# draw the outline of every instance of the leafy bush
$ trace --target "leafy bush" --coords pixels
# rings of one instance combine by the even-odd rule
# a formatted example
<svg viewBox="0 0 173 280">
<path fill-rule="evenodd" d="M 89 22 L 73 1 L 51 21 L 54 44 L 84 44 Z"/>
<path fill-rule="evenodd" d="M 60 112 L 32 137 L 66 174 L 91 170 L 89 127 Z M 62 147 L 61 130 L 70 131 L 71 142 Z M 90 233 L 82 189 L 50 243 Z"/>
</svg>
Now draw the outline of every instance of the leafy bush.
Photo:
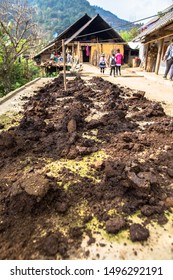
<svg viewBox="0 0 173 280">
<path fill-rule="evenodd" d="M 11 73 L 11 91 L 16 89 L 24 85 L 28 82 L 40 76 L 40 72 L 39 68 L 34 65 L 32 60 L 20 59 L 13 64 L 13 67 Z M 4 82 L 3 79 L 5 78 L 1 76 L 0 79 L 0 97 L 4 96 L 5 95 L 3 83 Z M 0 71 L 1 69 L 1 64 L 0 66 Z"/>
</svg>

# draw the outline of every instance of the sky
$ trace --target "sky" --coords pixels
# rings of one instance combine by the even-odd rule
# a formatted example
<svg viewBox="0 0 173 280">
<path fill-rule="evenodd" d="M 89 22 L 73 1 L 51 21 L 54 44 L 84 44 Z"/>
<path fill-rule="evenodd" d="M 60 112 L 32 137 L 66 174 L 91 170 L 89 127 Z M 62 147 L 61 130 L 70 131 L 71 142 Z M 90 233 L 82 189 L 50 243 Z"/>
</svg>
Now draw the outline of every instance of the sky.
<svg viewBox="0 0 173 280">
<path fill-rule="evenodd" d="M 168 7 L 172 4 L 173 4 L 173 0 L 116 0 L 87 0 L 91 5 L 95 5 L 100 7 L 104 9 L 105 10 L 109 11 L 116 15 L 118 17 L 129 21 L 133 21 L 144 18 L 154 15 Z"/>
</svg>

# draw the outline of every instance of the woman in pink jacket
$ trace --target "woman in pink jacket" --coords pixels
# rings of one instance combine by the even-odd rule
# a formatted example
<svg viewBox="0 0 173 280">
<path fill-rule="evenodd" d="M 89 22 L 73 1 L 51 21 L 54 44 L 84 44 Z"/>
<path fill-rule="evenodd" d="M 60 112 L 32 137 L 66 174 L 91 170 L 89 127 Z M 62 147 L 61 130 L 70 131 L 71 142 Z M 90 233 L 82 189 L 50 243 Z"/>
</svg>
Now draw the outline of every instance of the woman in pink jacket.
<svg viewBox="0 0 173 280">
<path fill-rule="evenodd" d="M 117 49 L 115 57 L 116 59 L 116 74 L 118 77 L 118 74 L 121 75 L 121 66 L 123 62 L 123 56 L 120 52 L 120 49 Z"/>
</svg>

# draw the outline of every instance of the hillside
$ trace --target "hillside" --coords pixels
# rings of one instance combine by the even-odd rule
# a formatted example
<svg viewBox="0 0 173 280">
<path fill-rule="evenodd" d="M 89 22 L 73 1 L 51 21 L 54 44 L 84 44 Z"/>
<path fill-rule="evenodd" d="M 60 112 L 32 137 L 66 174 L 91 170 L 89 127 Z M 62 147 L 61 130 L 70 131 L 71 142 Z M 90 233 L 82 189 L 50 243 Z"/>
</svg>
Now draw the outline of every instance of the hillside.
<svg viewBox="0 0 173 280">
<path fill-rule="evenodd" d="M 92 6 L 95 8 L 95 12 L 96 14 L 100 14 L 101 17 L 111 26 L 117 30 L 115 31 L 128 30 L 132 28 L 135 25 L 130 22 L 125 20 L 118 17 L 114 14 L 101 8 L 97 6 Z"/>
<path fill-rule="evenodd" d="M 27 2 L 33 6 L 35 6 L 37 14 L 36 19 L 44 33 L 49 39 L 53 39 L 53 36 L 57 36 L 59 34 L 78 19 L 86 13 L 92 17 L 97 14 L 99 14 L 109 24 L 113 27 L 115 27 L 116 31 L 124 30 L 128 30 L 130 28 L 134 26 L 129 24 L 129 22 L 119 18 L 115 15 L 108 11 L 96 6 L 91 6 L 88 1 L 84 0 L 78 0 L 74 1 L 66 0 L 49 0 L 45 1 L 41 0 L 30 0 Z"/>
</svg>

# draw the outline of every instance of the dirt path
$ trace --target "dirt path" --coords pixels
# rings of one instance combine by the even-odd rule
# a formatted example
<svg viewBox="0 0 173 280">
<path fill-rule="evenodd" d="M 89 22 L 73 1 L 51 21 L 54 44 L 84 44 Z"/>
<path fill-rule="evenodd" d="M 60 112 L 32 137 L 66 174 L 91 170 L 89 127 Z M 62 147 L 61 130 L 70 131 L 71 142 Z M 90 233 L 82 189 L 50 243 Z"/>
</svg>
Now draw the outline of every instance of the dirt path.
<svg viewBox="0 0 173 280">
<path fill-rule="evenodd" d="M 87 80 L 94 76 L 102 77 L 104 79 L 113 83 L 121 85 L 121 86 L 137 90 L 146 91 L 146 98 L 150 100 L 160 102 L 164 109 L 166 114 L 173 117 L 173 87 L 167 85 L 172 82 L 167 81 L 164 85 L 159 76 L 158 78 L 154 75 L 155 80 L 145 78 L 142 71 L 137 73 L 131 68 L 122 70 L 122 76 L 116 77 L 109 77 L 109 69 L 107 69 L 104 75 L 99 73 L 99 69 L 89 64 L 83 64 L 83 71 L 80 73 L 83 79 Z M 4 103 L 0 105 L 0 114 L 3 114 L 8 111 L 13 111 L 17 112 L 21 110 L 22 106 L 26 101 L 22 97 L 27 97 L 33 95 L 35 91 L 36 91 L 42 87 L 47 83 L 51 82 L 54 79 L 50 78 L 42 78 L 35 83 L 23 90 L 19 92 L 13 97 Z"/>
<path fill-rule="evenodd" d="M 18 92 L 12 97 L 7 100 L 1 104 L 0 105 L 0 114 L 4 114 L 7 112 L 12 111 L 16 113 L 17 113 L 22 110 L 22 107 L 23 105 L 26 101 L 28 97 L 34 95 L 36 91 L 45 86 L 45 84 L 50 82 L 54 79 L 50 78 L 41 78 L 34 83 L 29 86 Z"/>
<path fill-rule="evenodd" d="M 99 69 L 98 68 L 88 64 L 84 64 L 83 67 L 83 71 L 82 76 L 84 79 L 88 79 L 90 77 L 95 76 L 99 76 L 110 82 L 121 85 L 122 86 L 133 89 L 145 91 L 146 93 L 146 98 L 150 100 L 160 102 L 162 105 L 164 109 L 166 114 L 173 116 L 173 85 L 171 88 L 170 84 L 173 83 L 173 82 L 167 81 L 163 81 L 163 78 L 154 74 L 150 73 L 146 74 L 149 78 L 145 78 L 143 72 L 135 69 L 135 71 L 131 68 L 126 69 L 122 70 L 122 76 L 115 77 L 110 77 L 109 74 L 109 68 L 107 68 L 104 75 L 99 73 Z"/>
</svg>

